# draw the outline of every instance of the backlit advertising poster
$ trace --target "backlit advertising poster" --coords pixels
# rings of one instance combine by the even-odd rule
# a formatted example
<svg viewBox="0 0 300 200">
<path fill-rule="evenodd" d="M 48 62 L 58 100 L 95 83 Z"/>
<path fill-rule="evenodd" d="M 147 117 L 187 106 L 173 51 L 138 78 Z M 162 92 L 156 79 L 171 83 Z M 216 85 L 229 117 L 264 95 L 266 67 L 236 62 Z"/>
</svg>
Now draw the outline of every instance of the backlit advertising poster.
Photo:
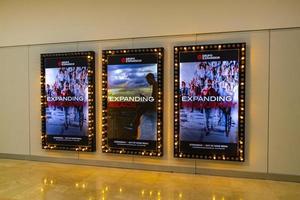
<svg viewBox="0 0 300 200">
<path fill-rule="evenodd" d="M 174 153 L 175 157 L 194 158 L 221 160 L 244 161 L 244 129 L 245 87 L 245 50 L 246 46 L 243 42 L 236 44 L 226 44 L 194 46 L 178 47 L 174 47 L 175 71 L 175 114 L 175 120 Z"/>
<path fill-rule="evenodd" d="M 152 48 L 150 49 L 107 50 L 103 52 L 103 103 L 103 116 L 104 114 L 103 124 L 104 128 L 103 133 L 103 152 L 158 156 L 162 156 L 162 72 L 163 48 Z"/>
<path fill-rule="evenodd" d="M 94 52 L 73 52 L 75 53 L 42 54 L 41 88 L 42 92 L 42 134 L 43 148 L 48 149 L 72 150 L 83 151 L 93 151 L 95 147 L 94 142 L 95 137 L 94 128 L 94 94 Z"/>
</svg>

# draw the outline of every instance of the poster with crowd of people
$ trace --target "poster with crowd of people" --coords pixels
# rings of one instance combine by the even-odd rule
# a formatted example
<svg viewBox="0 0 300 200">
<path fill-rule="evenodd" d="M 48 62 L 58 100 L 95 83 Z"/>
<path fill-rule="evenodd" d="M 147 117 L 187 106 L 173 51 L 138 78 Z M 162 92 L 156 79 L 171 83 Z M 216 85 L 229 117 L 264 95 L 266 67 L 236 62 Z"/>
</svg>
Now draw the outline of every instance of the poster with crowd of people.
<svg viewBox="0 0 300 200">
<path fill-rule="evenodd" d="M 126 151 L 152 151 L 156 152 L 160 135 L 157 135 L 158 129 L 157 125 L 160 117 L 158 114 L 158 101 L 159 99 L 158 92 L 162 87 L 158 70 L 160 57 L 161 53 L 148 51 L 151 52 L 133 53 L 115 53 L 112 55 L 108 55 L 106 68 L 107 72 L 107 106 L 103 109 L 107 110 L 107 136 L 106 144 L 108 149 L 118 149 Z"/>
<path fill-rule="evenodd" d="M 80 54 L 78 55 L 60 56 L 59 54 L 56 56 L 47 56 L 43 57 L 43 67 L 45 78 L 44 82 L 45 102 L 46 105 L 44 109 L 45 113 L 45 129 L 46 143 L 49 145 L 65 146 L 74 147 L 86 146 L 90 145 L 89 139 L 89 104 L 88 106 L 89 98 L 89 90 L 88 92 L 90 77 L 88 72 L 91 65 L 89 59 L 91 56 Z"/>
<path fill-rule="evenodd" d="M 195 50 L 188 51 L 185 49 L 178 51 L 179 75 L 178 87 L 177 88 L 179 96 L 178 110 L 179 112 L 178 131 L 179 135 L 178 150 L 181 154 L 200 155 L 207 155 L 217 156 L 219 155 L 235 157 L 239 155 L 239 150 L 238 146 L 239 140 L 239 112 L 240 62 L 240 48 L 217 49 Z"/>
</svg>

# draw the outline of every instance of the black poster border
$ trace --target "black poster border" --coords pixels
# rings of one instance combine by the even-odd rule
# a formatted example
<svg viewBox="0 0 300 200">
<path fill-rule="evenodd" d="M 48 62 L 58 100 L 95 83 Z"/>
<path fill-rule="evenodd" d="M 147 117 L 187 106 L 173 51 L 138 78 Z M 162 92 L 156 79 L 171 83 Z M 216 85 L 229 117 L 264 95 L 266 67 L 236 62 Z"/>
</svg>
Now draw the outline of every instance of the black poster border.
<svg viewBox="0 0 300 200">
<path fill-rule="evenodd" d="M 143 156 L 148 156 L 163 157 L 163 76 L 164 54 L 164 48 L 160 47 L 155 48 L 149 48 L 127 49 L 105 50 L 102 51 L 102 153 L 127 154 Z M 155 142 L 155 148 L 151 149 L 140 149 L 136 148 L 136 149 L 125 147 L 121 148 L 117 147 L 113 147 L 109 145 L 108 133 L 107 132 L 108 124 L 108 120 L 107 118 L 108 114 L 107 110 L 108 106 L 108 100 L 107 77 L 108 77 L 107 73 L 108 57 L 112 55 L 122 55 L 127 56 L 142 55 L 153 54 L 153 53 L 157 54 L 158 59 L 157 62 L 157 68 L 158 90 L 157 117 L 157 139 Z"/>
<path fill-rule="evenodd" d="M 41 54 L 41 70 L 40 74 L 41 96 L 41 131 L 42 149 L 53 150 L 81 151 L 92 152 L 96 151 L 96 144 L 95 113 L 95 52 L 91 51 L 84 51 L 80 52 L 53 53 Z M 88 136 L 82 138 L 83 142 L 78 144 L 69 142 L 63 143 L 54 143 L 47 141 L 51 139 L 49 139 L 46 132 L 46 107 L 47 103 L 46 99 L 45 78 L 45 70 L 46 68 L 45 63 L 45 59 L 50 58 L 67 58 L 69 57 L 86 57 L 87 61 L 88 73 Z"/>
<path fill-rule="evenodd" d="M 217 160 L 245 162 L 245 86 L 246 86 L 245 82 L 246 76 L 245 77 L 246 69 L 246 43 L 228 43 L 226 44 L 208 44 L 204 45 L 184 46 L 175 46 L 174 49 L 174 157 L 179 158 L 198 159 Z M 226 153 L 213 153 L 207 150 L 203 152 L 195 151 L 182 151 L 180 147 L 181 143 L 179 136 L 180 128 L 180 85 L 179 81 L 180 73 L 180 53 L 185 52 L 195 53 L 196 52 L 203 53 L 207 51 L 222 51 L 224 50 L 238 50 L 239 55 L 238 58 L 240 64 L 239 67 L 239 107 L 238 118 L 239 122 L 238 133 L 238 140 L 236 152 L 236 155 L 226 155 Z"/>
</svg>

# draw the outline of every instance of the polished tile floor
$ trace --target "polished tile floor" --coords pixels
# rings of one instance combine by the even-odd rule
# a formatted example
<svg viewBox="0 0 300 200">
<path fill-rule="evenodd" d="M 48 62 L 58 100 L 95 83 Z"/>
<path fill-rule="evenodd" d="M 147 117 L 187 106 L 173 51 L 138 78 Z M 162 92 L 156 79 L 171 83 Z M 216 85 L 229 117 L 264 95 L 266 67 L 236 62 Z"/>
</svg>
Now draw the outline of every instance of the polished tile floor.
<svg viewBox="0 0 300 200">
<path fill-rule="evenodd" d="M 233 178 L 196 175 L 145 171 L 97 167 L 63 164 L 27 161 L 0 159 L 0 200 L 15 200 L 19 199 L 30 200 L 137 200 L 203 200 L 300 200 L 300 183 Z"/>
</svg>

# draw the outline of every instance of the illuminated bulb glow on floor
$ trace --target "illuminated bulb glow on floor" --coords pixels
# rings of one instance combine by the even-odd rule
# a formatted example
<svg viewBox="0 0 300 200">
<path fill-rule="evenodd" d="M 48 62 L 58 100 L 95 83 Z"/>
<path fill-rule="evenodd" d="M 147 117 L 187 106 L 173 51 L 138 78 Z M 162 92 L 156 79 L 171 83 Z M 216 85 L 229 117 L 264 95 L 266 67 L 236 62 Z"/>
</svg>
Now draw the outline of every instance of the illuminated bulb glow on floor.
<svg viewBox="0 0 300 200">
<path fill-rule="evenodd" d="M 185 200 L 266 200 L 300 200 L 300 183 L 285 182 L 249 179 L 183 174 L 121 169 L 96 167 L 40 162 L 0 159 L 0 200 L 37 200 L 41 199 L 62 200 L 118 200 L 122 199 L 127 200 Z"/>
</svg>

